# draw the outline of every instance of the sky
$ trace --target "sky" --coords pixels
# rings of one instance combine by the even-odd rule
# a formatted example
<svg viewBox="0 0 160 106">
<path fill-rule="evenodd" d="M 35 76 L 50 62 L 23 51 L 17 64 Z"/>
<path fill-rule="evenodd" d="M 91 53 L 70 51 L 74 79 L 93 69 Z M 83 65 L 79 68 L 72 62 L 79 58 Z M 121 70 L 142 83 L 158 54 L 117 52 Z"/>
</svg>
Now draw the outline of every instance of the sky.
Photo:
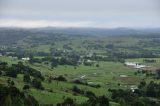
<svg viewBox="0 0 160 106">
<path fill-rule="evenodd" d="M 54 27 L 89 27 L 110 28 L 120 27 L 143 28 L 155 28 L 160 27 L 160 0 L 0 0 L 0 27 L 49 27 L 47 26 Z"/>
</svg>

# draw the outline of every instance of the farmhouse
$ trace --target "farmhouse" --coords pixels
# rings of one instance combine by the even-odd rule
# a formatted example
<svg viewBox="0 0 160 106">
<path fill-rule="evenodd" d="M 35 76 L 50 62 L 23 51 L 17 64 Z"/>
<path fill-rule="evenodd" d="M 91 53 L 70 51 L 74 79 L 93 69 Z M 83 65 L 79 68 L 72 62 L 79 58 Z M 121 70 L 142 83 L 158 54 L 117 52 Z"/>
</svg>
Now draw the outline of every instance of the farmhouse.
<svg viewBox="0 0 160 106">
<path fill-rule="evenodd" d="M 130 88 L 132 91 L 133 92 L 137 89 L 139 88 L 135 85 L 131 85 Z"/>
<path fill-rule="evenodd" d="M 29 61 L 31 59 L 29 57 L 26 57 L 22 58 L 22 60 Z"/>
<path fill-rule="evenodd" d="M 132 66 L 134 68 L 139 68 L 137 69 L 143 68 L 150 67 L 148 66 L 140 64 L 142 63 L 134 62 L 125 62 L 124 64 L 127 66 Z"/>
<path fill-rule="evenodd" d="M 127 77 L 127 75 L 120 75 L 120 77 Z"/>
</svg>

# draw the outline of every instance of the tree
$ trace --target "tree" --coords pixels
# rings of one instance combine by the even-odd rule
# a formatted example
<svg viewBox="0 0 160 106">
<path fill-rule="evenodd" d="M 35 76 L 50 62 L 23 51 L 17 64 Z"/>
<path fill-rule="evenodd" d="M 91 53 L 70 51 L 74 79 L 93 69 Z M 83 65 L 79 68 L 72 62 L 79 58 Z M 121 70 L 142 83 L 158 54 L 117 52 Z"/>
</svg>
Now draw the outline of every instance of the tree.
<svg viewBox="0 0 160 106">
<path fill-rule="evenodd" d="M 96 64 L 96 67 L 99 67 L 99 64 Z"/>
<path fill-rule="evenodd" d="M 11 67 L 6 73 L 7 76 L 15 78 L 17 77 L 17 73 L 15 69 L 14 71 Z"/>
<path fill-rule="evenodd" d="M 4 62 L 0 62 L 0 69 L 5 70 L 8 64 L 9 63 Z"/>
<path fill-rule="evenodd" d="M 157 92 L 156 94 L 156 88 L 157 84 L 152 81 L 151 81 L 147 87 L 146 91 L 146 95 L 150 97 L 156 97 Z"/>
<path fill-rule="evenodd" d="M 54 78 L 54 80 L 63 81 L 67 81 L 67 79 L 61 75 L 56 78 Z"/>
<path fill-rule="evenodd" d="M 109 102 L 108 97 L 107 99 L 104 95 L 102 97 L 101 95 L 98 99 L 99 103 L 100 106 L 109 106 Z"/>
<path fill-rule="evenodd" d="M 72 91 L 77 93 L 82 94 L 84 93 L 84 91 L 80 89 L 76 86 L 73 86 Z"/>
<path fill-rule="evenodd" d="M 157 78 L 158 79 L 160 79 L 160 69 L 158 69 L 156 70 Z"/>
<path fill-rule="evenodd" d="M 140 89 L 146 86 L 146 82 L 145 81 L 141 81 L 139 85 L 138 84 L 138 88 L 140 88 Z"/>
<path fill-rule="evenodd" d="M 34 58 L 32 54 L 29 56 L 29 63 L 32 64 L 34 63 Z"/>
<path fill-rule="evenodd" d="M 88 101 L 87 101 L 89 105 L 90 106 L 96 106 L 97 102 L 97 98 L 95 97 L 89 97 Z"/>
<path fill-rule="evenodd" d="M 93 92 L 89 91 L 86 91 L 86 96 L 89 97 L 96 97 L 96 96 Z"/>
<path fill-rule="evenodd" d="M 29 90 L 30 86 L 28 85 L 24 85 L 23 88 L 23 90 Z"/>
<path fill-rule="evenodd" d="M 11 80 L 9 77 L 7 80 L 7 83 L 10 87 Z"/>
<path fill-rule="evenodd" d="M 59 106 L 76 106 L 74 100 L 73 99 L 68 97 L 69 98 L 66 98 L 62 104 Z"/>
<path fill-rule="evenodd" d="M 20 91 L 20 90 L 13 86 L 9 86 L 9 87 L 2 85 L 0 85 L 0 106 L 39 106 L 38 101 L 33 97 L 27 94 L 23 94 L 25 93 Z"/>
<path fill-rule="evenodd" d="M 12 82 L 10 78 L 9 78 L 7 80 L 8 86 L 14 86 L 15 84 L 13 80 Z"/>
<path fill-rule="evenodd" d="M 23 81 L 29 83 L 31 81 L 30 76 L 29 74 L 24 74 Z"/>
<path fill-rule="evenodd" d="M 11 81 L 10 85 L 11 83 L 11 86 L 13 86 L 15 85 L 14 81 Z"/>
<path fill-rule="evenodd" d="M 37 79 L 34 78 L 32 81 L 32 86 L 38 89 L 44 89 L 42 86 L 41 81 Z"/>
<path fill-rule="evenodd" d="M 52 69 L 58 66 L 59 62 L 58 59 L 53 58 L 51 62 L 51 67 Z"/>
<path fill-rule="evenodd" d="M 138 99 L 136 99 L 132 102 L 131 106 L 146 106 L 144 102 L 143 104 L 143 101 Z"/>
<path fill-rule="evenodd" d="M 0 75 L 2 75 L 2 71 L 0 69 Z"/>
</svg>

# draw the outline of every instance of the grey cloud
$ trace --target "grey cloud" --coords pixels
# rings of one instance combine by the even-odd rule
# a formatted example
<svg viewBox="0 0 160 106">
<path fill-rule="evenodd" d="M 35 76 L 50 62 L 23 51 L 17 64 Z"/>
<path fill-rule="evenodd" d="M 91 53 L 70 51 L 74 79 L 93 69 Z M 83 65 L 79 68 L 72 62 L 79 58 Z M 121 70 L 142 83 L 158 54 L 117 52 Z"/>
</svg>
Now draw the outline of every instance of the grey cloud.
<svg viewBox="0 0 160 106">
<path fill-rule="evenodd" d="M 105 26 L 109 26 L 108 22 L 109 23 L 114 23 L 114 26 L 122 26 L 120 25 L 131 26 L 132 23 L 134 27 L 135 22 L 136 23 L 141 23 L 141 25 L 137 24 L 137 28 L 139 26 L 148 27 L 145 25 L 152 25 L 150 26 L 160 27 L 160 19 L 159 8 L 160 1 L 158 0 L 0 0 L 2 1 L 1 5 L 2 5 L 0 12 L 0 19 L 31 20 L 46 20 L 53 21 L 57 20 L 66 21 L 95 21 L 98 25 Z"/>
</svg>

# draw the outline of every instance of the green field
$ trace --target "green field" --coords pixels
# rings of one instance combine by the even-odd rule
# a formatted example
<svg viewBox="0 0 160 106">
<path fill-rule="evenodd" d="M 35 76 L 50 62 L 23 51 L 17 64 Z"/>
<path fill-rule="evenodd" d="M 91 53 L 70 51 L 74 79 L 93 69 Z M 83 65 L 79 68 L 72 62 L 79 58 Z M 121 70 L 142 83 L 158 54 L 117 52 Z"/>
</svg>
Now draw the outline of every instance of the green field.
<svg viewBox="0 0 160 106">
<path fill-rule="evenodd" d="M 126 67 L 123 63 L 109 62 L 99 62 L 100 67 L 90 66 L 79 65 L 76 69 L 72 66 L 59 66 L 55 69 L 51 69 L 49 65 L 41 64 L 36 63 L 31 65 L 26 62 L 24 62 L 25 64 L 30 66 L 40 71 L 43 75 L 48 76 L 52 76 L 65 75 L 68 80 L 68 82 L 58 82 L 58 86 L 56 81 L 52 81 L 52 83 L 47 83 L 49 82 L 45 81 L 42 83 L 45 88 L 53 90 L 53 92 L 52 92 L 37 90 L 33 88 L 28 91 L 28 93 L 34 96 L 40 103 L 41 104 L 46 104 L 44 103 L 51 104 L 56 104 L 62 101 L 64 97 L 70 97 L 74 99 L 79 103 L 81 103 L 87 100 L 87 98 L 81 95 L 74 95 L 70 89 L 75 85 L 79 88 L 84 90 L 88 90 L 93 92 L 97 95 L 105 95 L 109 96 L 111 94 L 108 92 L 108 88 L 115 88 L 130 89 L 131 84 L 132 85 L 137 85 L 144 77 L 143 75 L 135 76 L 134 73 L 137 70 L 130 67 Z M 84 75 L 86 76 L 82 79 L 88 82 L 97 83 L 101 85 L 101 88 L 95 88 L 83 85 L 73 83 L 71 82 L 75 79 L 80 79 L 81 75 L 82 76 Z M 15 84 L 18 88 L 22 89 L 23 85 L 24 85 L 23 80 L 23 75 L 19 75 L 18 78 L 14 79 Z M 15 60 L 10 57 L 0 57 L 0 61 L 5 61 L 11 64 L 15 64 L 19 60 Z M 138 62 L 142 62 L 142 59 L 129 59 L 126 61 Z M 7 78 L 5 77 L 0 77 L 0 82 L 2 83 L 6 83 Z M 121 78 L 120 76 L 122 75 L 126 75 L 128 79 Z M 120 85 L 122 86 L 118 86 L 118 83 L 122 84 Z"/>
<path fill-rule="evenodd" d="M 53 34 L 53 37 L 47 34 L 44 36 L 36 36 L 30 35 L 16 42 L 15 47 L 10 46 L 5 48 L 1 48 L 1 51 L 11 51 L 15 54 L 5 54 L 4 56 L 0 56 L 0 62 L 7 62 L 10 67 L 12 64 L 16 64 L 21 61 L 24 65 L 32 68 L 37 70 L 41 72 L 45 79 L 42 83 L 44 90 L 40 90 L 35 88 L 31 84 L 23 82 L 24 73 L 19 73 L 17 77 L 18 78 L 14 78 L 6 76 L 0 76 L 0 84 L 7 85 L 7 79 L 9 78 L 14 81 L 16 87 L 22 91 L 35 97 L 38 101 L 40 105 L 51 104 L 55 105 L 62 102 L 68 97 L 72 98 L 78 105 L 85 102 L 89 99 L 87 96 L 71 91 L 74 86 L 85 92 L 90 91 L 94 93 L 97 97 L 104 95 L 110 99 L 111 106 L 121 106 L 118 102 L 112 101 L 111 96 L 111 92 L 108 91 L 108 89 L 117 89 L 130 90 L 132 86 L 138 87 L 138 86 L 141 81 L 145 81 L 148 83 L 153 80 L 158 84 L 160 81 L 155 79 L 151 76 L 146 77 L 146 74 L 142 73 L 137 74 L 138 71 L 142 71 L 146 70 L 155 74 L 156 69 L 160 69 L 160 43 L 154 42 L 155 38 L 148 38 L 128 36 L 107 37 L 103 36 L 78 36 L 66 34 L 66 36 L 62 35 L 58 36 Z M 150 68 L 144 69 L 137 69 L 130 66 L 124 65 L 124 62 L 138 62 L 144 65 L 150 66 Z M 59 64 L 54 67 L 52 67 L 53 59 L 59 59 L 58 62 L 63 58 L 67 59 L 73 64 Z M 62 76 L 66 78 L 67 81 L 61 81 L 53 80 L 49 83 L 48 81 L 49 77 L 57 77 Z M 20 58 L 18 59 L 17 57 L 32 57 L 37 61 L 32 62 L 23 60 Z M 28 84 L 32 87 L 27 91 L 23 91 L 23 85 Z M 88 60 L 94 63 L 91 66 L 85 65 L 85 61 L 89 61 Z M 81 63 L 74 65 L 75 59 L 78 57 Z M 84 84 L 80 84 L 74 83 L 75 80 L 79 80 L 86 83 Z M 157 62 L 144 62 L 145 59 L 151 60 L 155 60 Z M 100 87 L 94 87 L 91 85 L 100 85 Z M 31 78 L 33 81 L 33 76 Z"/>
</svg>

